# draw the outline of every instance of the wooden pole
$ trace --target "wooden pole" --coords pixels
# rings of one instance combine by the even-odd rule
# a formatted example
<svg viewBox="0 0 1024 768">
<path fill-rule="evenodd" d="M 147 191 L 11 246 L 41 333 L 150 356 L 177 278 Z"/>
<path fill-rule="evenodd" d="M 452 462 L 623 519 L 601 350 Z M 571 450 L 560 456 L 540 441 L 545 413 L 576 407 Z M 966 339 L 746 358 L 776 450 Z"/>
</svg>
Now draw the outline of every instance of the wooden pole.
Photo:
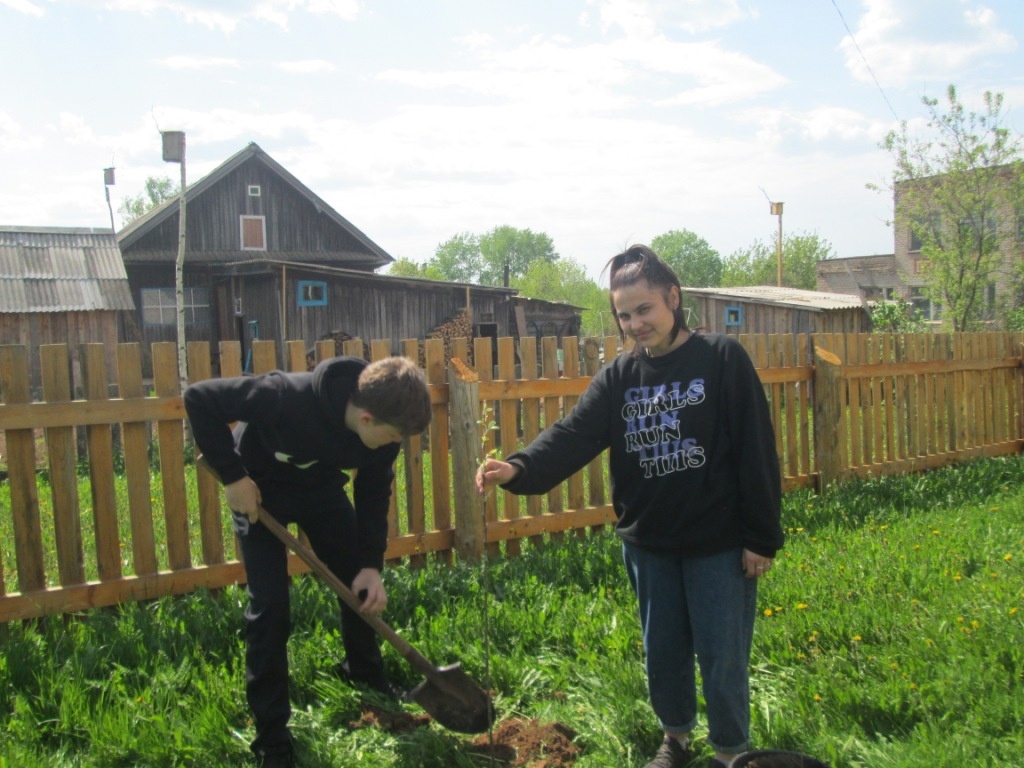
<svg viewBox="0 0 1024 768">
<path fill-rule="evenodd" d="M 844 389 L 842 385 L 842 362 L 836 355 L 821 347 L 815 346 L 814 393 L 814 415 L 815 449 L 818 467 L 818 493 L 824 493 L 828 487 L 838 479 L 843 469 L 847 466 L 845 457 L 846 435 L 844 412 Z"/>
<path fill-rule="evenodd" d="M 481 444 L 479 385 L 479 376 L 459 358 L 453 356 L 449 368 L 449 396 L 451 455 L 454 485 L 453 489 L 455 520 L 455 545 L 458 556 L 469 563 L 478 563 L 483 559 L 485 541 L 484 500 L 477 491 L 475 485 L 475 474 L 480 462 Z"/>
</svg>

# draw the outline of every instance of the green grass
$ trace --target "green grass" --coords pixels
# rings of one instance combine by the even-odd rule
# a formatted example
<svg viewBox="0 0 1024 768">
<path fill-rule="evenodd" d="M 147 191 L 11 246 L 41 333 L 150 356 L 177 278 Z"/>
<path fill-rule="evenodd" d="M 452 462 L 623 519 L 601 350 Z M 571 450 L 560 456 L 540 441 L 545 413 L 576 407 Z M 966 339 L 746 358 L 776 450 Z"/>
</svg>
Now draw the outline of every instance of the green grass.
<svg viewBox="0 0 1024 768">
<path fill-rule="evenodd" d="M 853 483 L 820 497 L 803 491 L 786 495 L 784 512 L 789 541 L 761 589 L 752 671 L 754 740 L 760 747 L 802 750 L 841 768 L 949 768 L 1024 765 L 1024 484 L 1024 457 L 976 461 L 953 469 Z M 227 590 L 9 625 L 0 644 L 0 767 L 246 766 L 252 729 L 243 694 L 242 589 Z M 491 561 L 488 569 L 431 565 L 423 569 L 392 568 L 385 572 L 391 600 L 385 619 L 436 664 L 460 661 L 474 678 L 497 692 L 498 715 L 562 722 L 579 734 L 580 768 L 643 766 L 661 739 L 647 700 L 635 607 L 613 534 L 598 534 L 525 550 L 518 559 Z M 466 748 L 469 739 L 433 726 L 402 734 L 350 727 L 360 714 L 360 700 L 329 673 L 341 654 L 334 596 L 311 576 L 293 584 L 295 631 L 291 642 L 293 725 L 303 766 L 401 766 L 427 768 L 486 765 Z M 385 657 L 391 675 L 409 686 L 419 679 L 389 647 Z M 709 754 L 699 729 L 696 744 Z"/>
</svg>

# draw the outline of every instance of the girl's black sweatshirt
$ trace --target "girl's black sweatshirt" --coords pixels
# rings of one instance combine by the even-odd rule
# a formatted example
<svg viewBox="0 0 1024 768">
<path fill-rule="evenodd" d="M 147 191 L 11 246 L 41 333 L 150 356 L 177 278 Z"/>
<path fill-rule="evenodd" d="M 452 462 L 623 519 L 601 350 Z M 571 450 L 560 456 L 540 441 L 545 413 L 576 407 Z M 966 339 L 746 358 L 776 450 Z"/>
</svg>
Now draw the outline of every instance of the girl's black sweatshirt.
<svg viewBox="0 0 1024 768">
<path fill-rule="evenodd" d="M 744 348 L 732 336 L 693 334 L 685 343 L 662 357 L 624 353 L 597 373 L 573 410 L 521 451 L 506 458 L 520 467 L 520 474 L 504 488 L 518 494 L 544 494 L 609 447 L 613 505 L 618 519 L 615 531 L 625 540 L 647 549 L 700 557 L 740 546 L 770 558 L 784 545 L 780 522 L 781 484 L 775 437 L 762 384 Z"/>
</svg>

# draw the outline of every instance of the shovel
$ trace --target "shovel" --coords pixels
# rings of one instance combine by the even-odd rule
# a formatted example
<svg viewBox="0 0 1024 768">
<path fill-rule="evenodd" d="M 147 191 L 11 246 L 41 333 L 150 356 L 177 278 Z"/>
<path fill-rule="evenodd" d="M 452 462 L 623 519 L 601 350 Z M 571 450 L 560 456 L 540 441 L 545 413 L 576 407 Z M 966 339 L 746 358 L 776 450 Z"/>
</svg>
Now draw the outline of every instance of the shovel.
<svg viewBox="0 0 1024 768">
<path fill-rule="evenodd" d="M 427 678 L 407 694 L 407 698 L 416 702 L 439 723 L 451 730 L 464 733 L 480 733 L 488 730 L 494 719 L 493 705 L 487 693 L 463 670 L 459 662 L 443 667 L 436 667 L 378 616 L 360 611 L 361 601 L 317 556 L 309 547 L 294 536 L 269 513 L 261 507 L 259 511 L 259 521 L 318 574 L 337 595 L 405 658 L 412 667 Z M 216 473 L 201 456 L 196 459 L 197 466 L 203 466 L 216 477 Z"/>
</svg>

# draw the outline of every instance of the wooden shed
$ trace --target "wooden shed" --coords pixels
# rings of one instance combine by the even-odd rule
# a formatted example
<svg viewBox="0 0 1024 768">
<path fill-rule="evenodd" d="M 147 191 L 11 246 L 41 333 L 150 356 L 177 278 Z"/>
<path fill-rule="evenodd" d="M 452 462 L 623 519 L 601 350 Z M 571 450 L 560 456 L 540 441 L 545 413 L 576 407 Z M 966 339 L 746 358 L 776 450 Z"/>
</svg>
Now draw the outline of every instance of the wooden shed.
<svg viewBox="0 0 1024 768">
<path fill-rule="evenodd" d="M 286 329 L 282 299 L 308 306 L 321 306 L 329 295 L 306 283 L 287 293 L 268 276 L 285 277 L 284 264 L 304 265 L 369 273 L 394 259 L 253 142 L 186 189 L 186 241 L 183 273 L 186 335 L 188 341 L 209 341 L 215 349 L 221 340 L 242 340 L 250 328 L 264 338 L 284 341 L 279 332 Z M 123 228 L 117 237 L 138 312 L 136 328 L 123 327 L 121 337 L 142 342 L 145 352 L 155 341 L 175 341 L 177 336 L 175 269 L 178 249 L 180 197 L 174 197 Z"/>
<path fill-rule="evenodd" d="M 209 268 L 204 281 L 211 287 L 216 314 L 211 320 L 220 337 L 241 340 L 243 359 L 254 339 L 303 340 L 309 345 L 320 339 L 348 337 L 370 340 L 388 339 L 392 354 L 400 354 L 402 340 L 428 338 L 440 327 L 458 320 L 459 335 L 500 337 L 511 334 L 511 289 L 399 277 L 293 262 L 258 261 L 224 264 Z"/>
<path fill-rule="evenodd" d="M 688 322 L 691 326 L 699 325 L 711 332 L 728 334 L 761 333 L 790 334 L 824 332 L 849 333 L 870 331 L 870 317 L 859 297 L 845 294 L 828 293 L 773 286 L 753 286 L 724 288 L 683 288 L 691 313 Z"/>
<path fill-rule="evenodd" d="M 102 343 L 106 346 L 107 366 L 112 371 L 120 324 L 131 320 L 134 307 L 127 277 L 114 232 L 108 229 L 48 227 L 0 226 L 0 343 L 24 345 L 36 351 L 43 344 L 66 343 L 71 353 L 73 383 L 81 382 L 79 356 L 81 344 Z M 30 372 L 32 386 L 40 385 L 39 356 L 32 353 Z"/>
</svg>

